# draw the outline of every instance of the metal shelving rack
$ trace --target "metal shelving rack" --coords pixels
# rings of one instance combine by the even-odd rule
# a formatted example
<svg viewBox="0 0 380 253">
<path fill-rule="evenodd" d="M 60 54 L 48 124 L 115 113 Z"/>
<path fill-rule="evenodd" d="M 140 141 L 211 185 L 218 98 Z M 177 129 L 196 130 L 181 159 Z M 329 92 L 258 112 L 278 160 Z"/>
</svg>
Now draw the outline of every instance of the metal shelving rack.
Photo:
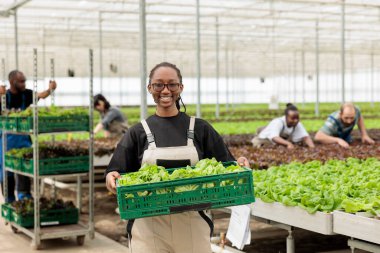
<svg viewBox="0 0 380 253">
<path fill-rule="evenodd" d="M 39 201 L 34 201 L 34 228 L 24 228 L 13 222 L 9 222 L 14 232 L 20 231 L 32 238 L 32 242 L 31 246 L 35 249 L 41 249 L 41 240 L 76 236 L 78 245 L 83 245 L 86 234 L 92 239 L 94 238 L 94 181 L 93 158 L 94 133 L 93 132 L 93 50 L 89 49 L 89 56 L 90 73 L 89 94 L 90 100 L 89 111 L 89 169 L 88 173 L 80 173 L 70 174 L 74 177 L 77 177 L 77 206 L 80 212 L 81 208 L 82 183 L 81 176 L 89 175 L 89 216 L 88 223 L 84 224 L 80 222 L 76 224 L 45 227 L 40 227 L 40 205 Z M 4 192 L 4 196 L 8 197 L 8 185 L 6 172 L 9 171 L 32 178 L 34 187 L 34 199 L 39 200 L 41 195 L 40 190 L 40 184 L 43 178 L 50 177 L 56 178 L 62 176 L 68 177 L 68 174 L 60 175 L 39 175 L 39 150 L 38 137 L 39 133 L 38 128 L 38 109 L 37 104 L 38 100 L 37 93 L 37 50 L 34 48 L 33 61 L 34 69 L 33 92 L 33 152 L 34 174 L 32 175 L 5 167 L 5 155 L 7 143 L 6 137 L 2 139 L 3 154 Z M 15 134 L 31 134 L 17 132 L 7 131 L 3 129 L 3 137 L 8 133 Z"/>
</svg>

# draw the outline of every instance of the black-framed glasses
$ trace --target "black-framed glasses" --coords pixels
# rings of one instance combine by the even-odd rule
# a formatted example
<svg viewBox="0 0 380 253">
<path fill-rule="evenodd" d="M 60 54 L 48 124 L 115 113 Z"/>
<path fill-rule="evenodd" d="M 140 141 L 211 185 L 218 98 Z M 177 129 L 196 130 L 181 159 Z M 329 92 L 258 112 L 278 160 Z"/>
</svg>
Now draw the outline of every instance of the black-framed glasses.
<svg viewBox="0 0 380 253">
<path fill-rule="evenodd" d="M 168 90 L 172 92 L 174 92 L 178 90 L 180 85 L 179 83 L 170 83 L 166 84 L 162 83 L 153 83 L 152 86 L 154 91 L 159 92 L 163 91 L 166 86 Z"/>
</svg>

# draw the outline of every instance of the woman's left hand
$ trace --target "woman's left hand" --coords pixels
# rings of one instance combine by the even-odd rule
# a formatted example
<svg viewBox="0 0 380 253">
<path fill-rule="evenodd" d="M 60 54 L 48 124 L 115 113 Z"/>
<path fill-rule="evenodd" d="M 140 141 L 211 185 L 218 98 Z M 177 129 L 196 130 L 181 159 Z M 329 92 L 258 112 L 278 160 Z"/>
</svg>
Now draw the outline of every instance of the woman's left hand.
<svg viewBox="0 0 380 253">
<path fill-rule="evenodd" d="M 241 166 L 242 166 L 250 168 L 250 164 L 248 159 L 245 157 L 240 157 L 237 159 L 237 163 Z"/>
</svg>

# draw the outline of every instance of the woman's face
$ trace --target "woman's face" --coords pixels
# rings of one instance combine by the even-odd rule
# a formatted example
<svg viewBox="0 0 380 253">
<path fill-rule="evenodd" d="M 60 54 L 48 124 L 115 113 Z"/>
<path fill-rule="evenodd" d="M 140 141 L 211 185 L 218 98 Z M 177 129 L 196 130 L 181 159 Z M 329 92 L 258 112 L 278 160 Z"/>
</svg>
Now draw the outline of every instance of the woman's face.
<svg viewBox="0 0 380 253">
<path fill-rule="evenodd" d="M 100 100 L 99 100 L 97 105 L 95 107 L 96 110 L 100 112 L 104 112 L 105 105 L 104 101 Z"/>
<path fill-rule="evenodd" d="M 149 91 L 152 95 L 155 102 L 159 107 L 166 108 L 175 107 L 175 103 L 178 99 L 180 95 L 183 90 L 183 86 L 180 82 L 179 78 L 176 71 L 172 68 L 168 67 L 160 67 L 156 69 L 151 79 L 151 83 L 147 86 Z"/>
</svg>

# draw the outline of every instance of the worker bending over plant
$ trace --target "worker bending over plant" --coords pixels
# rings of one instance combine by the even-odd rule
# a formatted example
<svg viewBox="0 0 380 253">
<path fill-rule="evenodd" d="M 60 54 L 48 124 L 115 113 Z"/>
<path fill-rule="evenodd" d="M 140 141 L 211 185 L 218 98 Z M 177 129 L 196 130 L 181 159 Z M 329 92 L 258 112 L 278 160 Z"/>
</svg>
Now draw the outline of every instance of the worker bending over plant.
<svg viewBox="0 0 380 253">
<path fill-rule="evenodd" d="M 329 115 L 327 119 L 322 127 L 315 136 L 315 140 L 321 143 L 325 144 L 329 144 L 336 143 L 345 148 L 349 148 L 349 145 L 352 141 L 351 133 L 355 126 L 358 125 L 361 135 L 361 139 L 363 143 L 374 144 L 374 140 L 370 138 L 366 130 L 363 117 L 359 108 L 352 103 L 343 103 L 339 111 L 336 111 Z"/>
<path fill-rule="evenodd" d="M 306 130 L 300 121 L 299 111 L 295 105 L 288 103 L 285 110 L 285 115 L 281 117 L 273 119 L 269 124 L 260 131 L 260 128 L 257 132 L 257 136 L 251 140 L 254 147 L 260 147 L 265 144 L 272 144 L 285 146 L 289 149 L 294 149 L 294 143 L 304 142 L 308 147 L 313 148 L 315 147 L 313 142 Z"/>
</svg>

